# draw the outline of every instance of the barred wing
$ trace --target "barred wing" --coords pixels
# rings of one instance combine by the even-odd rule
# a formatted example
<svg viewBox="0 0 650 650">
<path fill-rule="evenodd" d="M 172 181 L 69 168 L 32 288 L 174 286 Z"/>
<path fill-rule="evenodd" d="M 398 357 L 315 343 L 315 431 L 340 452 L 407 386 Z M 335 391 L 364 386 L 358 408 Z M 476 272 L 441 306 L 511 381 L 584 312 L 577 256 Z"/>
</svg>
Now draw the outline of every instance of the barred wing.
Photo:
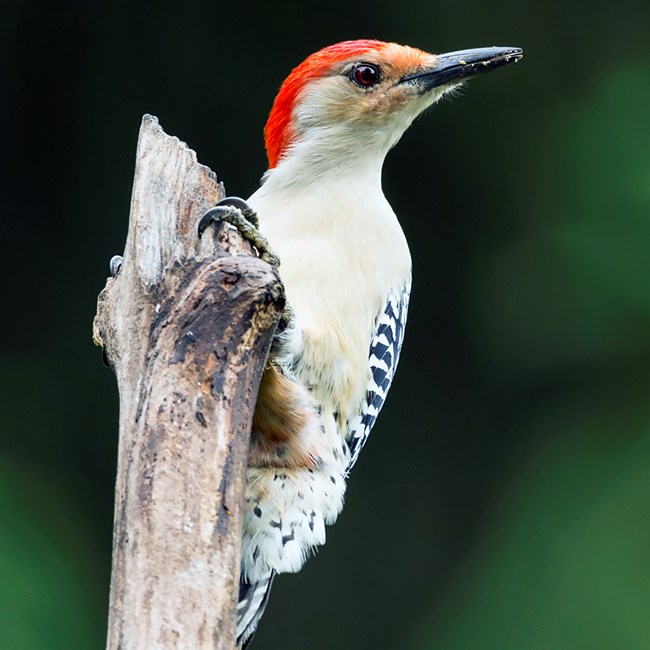
<svg viewBox="0 0 650 650">
<path fill-rule="evenodd" d="M 410 277 L 401 291 L 390 294 L 383 310 L 377 317 L 375 333 L 371 341 L 369 356 L 369 362 L 372 374 L 360 415 L 350 421 L 346 438 L 350 449 L 350 459 L 346 472 L 346 476 L 355 463 L 367 439 L 385 400 L 397 367 L 404 335 L 411 285 Z"/>
</svg>

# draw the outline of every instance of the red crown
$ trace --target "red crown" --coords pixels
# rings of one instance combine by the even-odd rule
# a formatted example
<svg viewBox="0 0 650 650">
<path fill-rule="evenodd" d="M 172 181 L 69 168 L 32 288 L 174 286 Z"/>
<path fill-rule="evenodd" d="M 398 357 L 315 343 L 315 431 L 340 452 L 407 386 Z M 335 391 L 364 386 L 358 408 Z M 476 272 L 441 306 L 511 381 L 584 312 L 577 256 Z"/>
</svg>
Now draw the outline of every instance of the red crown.
<svg viewBox="0 0 650 650">
<path fill-rule="evenodd" d="M 363 40 L 345 41 L 326 47 L 311 55 L 295 68 L 291 72 L 282 85 L 275 100 L 264 130 L 266 148 L 270 169 L 275 167 L 293 139 L 293 135 L 290 123 L 293 110 L 301 92 L 311 80 L 321 77 L 327 74 L 334 64 L 376 50 L 386 44 L 381 41 L 368 39 Z"/>
</svg>

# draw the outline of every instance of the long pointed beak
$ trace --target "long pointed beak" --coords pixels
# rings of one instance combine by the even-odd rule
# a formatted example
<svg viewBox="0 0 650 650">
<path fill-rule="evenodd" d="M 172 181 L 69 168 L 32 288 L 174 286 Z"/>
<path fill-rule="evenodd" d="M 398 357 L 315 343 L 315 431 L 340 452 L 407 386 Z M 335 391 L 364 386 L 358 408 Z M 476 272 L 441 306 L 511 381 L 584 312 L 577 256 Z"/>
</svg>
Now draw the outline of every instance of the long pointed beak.
<svg viewBox="0 0 650 650">
<path fill-rule="evenodd" d="M 421 70 L 400 79 L 400 83 L 410 83 L 419 86 L 420 92 L 425 92 L 453 81 L 483 73 L 513 62 L 519 61 L 523 56 L 523 49 L 514 47 L 488 47 L 463 50 L 437 55 L 435 66 Z"/>
</svg>

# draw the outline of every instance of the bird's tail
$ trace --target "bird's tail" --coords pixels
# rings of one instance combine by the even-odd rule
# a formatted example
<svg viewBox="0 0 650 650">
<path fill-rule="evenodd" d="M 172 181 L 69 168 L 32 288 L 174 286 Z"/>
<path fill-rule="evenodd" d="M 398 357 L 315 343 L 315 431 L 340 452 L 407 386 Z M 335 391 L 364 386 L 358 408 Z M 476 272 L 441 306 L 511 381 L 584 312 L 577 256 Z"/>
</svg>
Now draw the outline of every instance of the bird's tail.
<svg viewBox="0 0 650 650">
<path fill-rule="evenodd" d="M 248 646 L 252 639 L 261 618 L 263 614 L 268 601 L 273 580 L 276 574 L 273 571 L 268 577 L 254 583 L 250 583 L 242 576 L 240 580 L 239 601 L 237 609 L 237 646 L 244 650 Z"/>
</svg>

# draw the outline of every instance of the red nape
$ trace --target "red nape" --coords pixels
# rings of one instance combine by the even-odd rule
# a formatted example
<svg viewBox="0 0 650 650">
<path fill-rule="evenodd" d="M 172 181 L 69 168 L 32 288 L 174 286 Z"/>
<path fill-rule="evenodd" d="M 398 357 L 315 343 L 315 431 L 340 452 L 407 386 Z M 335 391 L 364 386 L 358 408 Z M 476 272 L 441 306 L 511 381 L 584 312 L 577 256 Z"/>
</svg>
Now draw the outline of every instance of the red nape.
<svg viewBox="0 0 650 650">
<path fill-rule="evenodd" d="M 276 167 L 292 138 L 290 124 L 291 116 L 296 102 L 301 91 L 310 80 L 326 75 L 333 64 L 352 58 L 377 49 L 385 45 L 382 41 L 367 39 L 361 40 L 345 41 L 326 47 L 311 55 L 292 71 L 282 85 L 277 95 L 264 130 L 265 140 L 268 159 L 270 169 Z"/>
</svg>

